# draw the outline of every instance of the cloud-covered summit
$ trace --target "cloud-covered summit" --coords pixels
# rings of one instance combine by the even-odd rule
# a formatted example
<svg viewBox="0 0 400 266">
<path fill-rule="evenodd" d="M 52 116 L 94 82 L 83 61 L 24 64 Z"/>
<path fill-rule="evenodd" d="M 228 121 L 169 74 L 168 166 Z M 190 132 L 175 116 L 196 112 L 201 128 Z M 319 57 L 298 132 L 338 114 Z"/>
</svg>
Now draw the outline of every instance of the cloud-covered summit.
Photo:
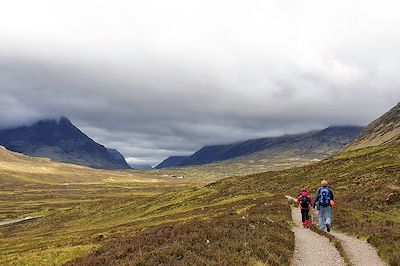
<svg viewBox="0 0 400 266">
<path fill-rule="evenodd" d="M 400 44 L 398 2 L 338 1 L 329 3 L 318 1 L 212 1 L 48 1 L 12 1 L 3 5 L 0 14 L 0 126 L 5 127 L 28 123 L 42 118 L 66 116 L 96 141 L 118 149 L 133 163 L 157 163 L 169 155 L 186 155 L 206 144 L 225 143 L 241 139 L 300 132 L 324 127 L 333 124 L 365 124 L 397 103 L 400 97 L 400 53 L 398 48 Z"/>
</svg>

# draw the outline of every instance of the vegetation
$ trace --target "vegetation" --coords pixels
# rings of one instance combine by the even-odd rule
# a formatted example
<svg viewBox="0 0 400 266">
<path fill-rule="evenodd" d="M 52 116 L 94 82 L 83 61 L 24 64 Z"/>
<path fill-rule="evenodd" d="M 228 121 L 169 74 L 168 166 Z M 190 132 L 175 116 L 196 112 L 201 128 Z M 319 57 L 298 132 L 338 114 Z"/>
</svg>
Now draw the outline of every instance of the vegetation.
<svg viewBox="0 0 400 266">
<path fill-rule="evenodd" d="M 296 194 L 298 188 L 307 187 L 312 191 L 318 188 L 321 179 L 327 179 L 335 192 L 336 204 L 333 213 L 335 227 L 346 232 L 366 239 L 377 248 L 379 255 L 394 265 L 399 262 L 400 237 L 400 145 L 393 145 L 389 146 L 372 147 L 340 154 L 322 162 L 304 167 L 278 172 L 268 172 L 234 179 L 238 189 L 246 189 L 250 187 L 256 187 L 261 191 L 275 191 L 275 193 L 283 193 Z"/>
<path fill-rule="evenodd" d="M 293 234 L 290 230 L 290 213 L 284 195 L 296 195 L 299 188 L 304 187 L 314 190 L 318 188 L 321 179 L 327 179 L 335 193 L 336 205 L 333 211 L 334 225 L 341 230 L 366 239 L 377 248 L 379 255 L 395 266 L 399 260 L 400 238 L 400 145 L 372 147 L 339 154 L 328 159 L 311 165 L 280 171 L 273 171 L 246 176 L 225 178 L 202 187 L 197 178 L 173 179 L 169 177 L 133 177 L 135 172 L 101 172 L 115 175 L 106 178 L 102 175 L 101 182 L 92 175 L 86 177 L 84 182 L 93 182 L 94 186 L 82 183 L 64 190 L 65 200 L 78 200 L 76 204 L 52 203 L 44 209 L 43 202 L 51 201 L 53 193 L 58 201 L 63 191 L 49 190 L 57 185 L 49 178 L 40 179 L 40 183 L 24 181 L 27 189 L 50 188 L 36 193 L 42 198 L 33 198 L 33 208 L 43 212 L 47 217 L 28 222 L 0 227 L 0 264 L 33 265 L 45 264 L 50 260 L 57 266 L 68 262 L 72 265 L 94 264 L 101 265 L 135 264 L 139 265 L 170 264 L 186 265 L 193 264 L 231 264 L 235 262 L 251 264 L 266 263 L 272 265 L 288 265 L 294 248 Z M 24 194 L 11 190 L 2 190 L 2 204 L 11 209 L 11 202 Z M 33 180 L 35 176 L 24 175 L 24 179 Z M 65 177 L 58 176 L 57 182 L 64 181 Z M 85 176 L 86 167 L 81 173 Z"/>
<path fill-rule="evenodd" d="M 113 234 L 112 226 L 125 223 L 129 223 L 135 214 L 129 212 L 130 209 L 144 204 L 146 200 L 160 194 L 175 192 L 192 187 L 197 187 L 209 183 L 210 179 L 174 179 L 154 175 L 150 176 L 132 171 L 110 171 L 98 170 L 74 165 L 55 163 L 45 159 L 29 157 L 0 148 L 0 220 L 7 220 L 20 217 L 33 216 L 44 216 L 44 218 L 0 227 L 0 264 L 35 265 L 51 264 L 60 265 L 73 258 L 82 256 L 98 248 L 101 243 L 95 240 L 101 234 L 108 230 Z"/>
<path fill-rule="evenodd" d="M 189 178 L 199 178 L 218 179 L 235 176 L 241 176 L 269 171 L 273 171 L 282 170 L 290 168 L 308 165 L 327 157 L 301 156 L 290 150 L 289 152 L 274 152 L 267 155 L 263 153 L 263 152 L 224 161 L 208 164 L 196 166 L 188 166 L 175 168 L 138 171 L 138 173 L 149 175 L 182 176 Z"/>
<path fill-rule="evenodd" d="M 385 144 L 396 143 L 400 143 L 400 103 L 377 119 L 370 123 L 356 139 L 352 144 L 345 149 L 349 151 L 367 147 L 382 145 Z"/>
<path fill-rule="evenodd" d="M 4 220 L 41 213 L 47 213 L 52 210 L 69 208 L 87 202 L 95 202 L 113 199 L 128 199 L 144 198 L 171 191 L 175 191 L 190 187 L 202 186 L 215 180 L 206 178 L 202 179 L 191 178 L 179 179 L 168 178 L 158 175 L 150 175 L 133 171 L 110 171 L 98 170 L 69 164 L 55 163 L 45 159 L 28 157 L 17 153 L 10 152 L 4 149 L 0 149 L 0 220 Z"/>
<path fill-rule="evenodd" d="M 203 264 L 225 261 L 267 262 L 272 265 L 288 265 L 293 251 L 294 240 L 290 227 L 290 211 L 285 200 L 280 197 L 261 192 L 234 193 L 221 189 L 226 187 L 225 182 L 220 182 L 202 188 L 168 193 L 155 197 L 140 200 L 118 199 L 93 203 L 86 203 L 67 210 L 55 210 L 45 218 L 23 224 L 8 225 L 1 230 L 0 251 L 0 264 L 36 265 L 45 263 L 51 256 L 56 264 L 62 264 L 73 258 L 78 257 L 95 249 L 104 242 L 103 247 L 81 261 L 75 261 L 74 264 L 126 264 L 126 261 L 149 264 L 167 264 L 173 261 L 182 261 L 183 265 L 203 262 Z M 219 252 L 207 254 L 207 251 L 218 248 Z M 140 254 L 132 255 L 132 250 L 139 250 Z"/>
<path fill-rule="evenodd" d="M 217 206 L 213 200 L 218 199 L 217 202 L 226 202 L 233 201 L 237 198 L 244 199 L 236 202 L 238 206 L 237 213 L 244 209 L 251 213 L 256 212 L 264 214 L 260 209 L 260 205 L 257 200 L 252 202 L 251 197 L 263 199 L 268 195 L 265 201 L 273 207 L 262 221 L 268 221 L 274 210 L 285 213 L 286 221 L 281 219 L 273 220 L 286 225 L 291 217 L 286 213 L 287 209 L 280 200 L 286 194 L 296 195 L 299 188 L 308 187 L 311 191 L 318 189 L 321 179 L 328 179 L 336 197 L 336 204 L 333 213 L 335 227 L 346 232 L 366 239 L 378 249 L 378 254 L 393 265 L 397 265 L 400 245 L 400 202 L 399 198 L 400 182 L 400 145 L 381 147 L 375 147 L 339 154 L 327 160 L 308 166 L 281 171 L 269 172 L 241 177 L 233 177 L 224 179 L 202 189 L 184 193 L 205 193 L 204 189 L 213 189 L 212 193 L 208 191 L 205 203 Z M 166 259 L 171 253 L 164 253 L 163 247 L 173 239 L 169 238 L 165 243 L 148 243 L 140 237 L 133 237 L 121 242 L 113 242 L 80 261 L 74 262 L 78 265 L 85 262 L 97 263 L 102 262 L 127 263 L 123 260 L 113 259 L 109 256 L 116 243 L 120 243 L 122 249 L 130 250 L 129 247 L 149 247 L 148 254 L 138 258 L 123 252 L 127 257 L 135 262 L 142 262 L 146 265 L 155 263 L 170 263 Z M 167 230 L 178 231 L 182 230 L 182 235 L 178 233 L 178 239 L 185 239 L 183 245 L 177 245 L 177 249 L 186 254 L 195 254 L 201 257 L 207 255 L 202 253 L 185 240 L 191 239 L 191 232 L 202 231 L 204 223 L 193 220 L 189 227 L 192 230 L 186 230 L 184 225 L 177 223 Z M 218 231 L 230 224 L 223 218 L 224 223 L 221 229 L 217 226 L 220 216 L 206 218 Z M 221 205 L 219 211 L 223 217 L 229 217 L 230 205 Z M 261 262 L 275 264 L 264 256 L 253 258 L 246 258 L 248 263 L 254 259 Z M 238 243 L 246 234 L 242 231 L 238 231 L 231 243 Z M 293 247 L 288 243 L 280 254 L 288 254 L 293 252 Z M 151 235 L 164 230 L 161 226 L 146 231 Z M 276 240 L 280 238 L 282 233 L 289 236 L 290 232 L 280 229 L 280 235 L 271 237 Z M 218 264 L 218 258 L 211 258 L 207 263 Z M 199 261 L 187 259 L 182 265 L 194 263 Z M 178 209 L 185 208 L 179 204 L 170 207 Z M 149 258 L 162 259 L 157 262 Z"/>
<path fill-rule="evenodd" d="M 281 199 L 275 198 L 267 199 L 267 202 L 276 201 L 280 204 L 265 204 L 265 198 L 260 198 L 255 200 L 243 201 L 243 200 L 221 205 L 216 209 L 208 206 L 201 209 L 189 211 L 192 215 L 201 217 L 180 223 L 156 226 L 148 230 L 142 231 L 131 237 L 120 238 L 110 242 L 97 251 L 83 259 L 72 262 L 68 265 L 206 265 L 241 265 L 263 263 L 270 265 L 289 265 L 294 247 L 294 238 L 290 231 L 288 207 L 283 204 Z M 240 213 L 237 209 L 247 205 L 252 207 Z"/>
</svg>

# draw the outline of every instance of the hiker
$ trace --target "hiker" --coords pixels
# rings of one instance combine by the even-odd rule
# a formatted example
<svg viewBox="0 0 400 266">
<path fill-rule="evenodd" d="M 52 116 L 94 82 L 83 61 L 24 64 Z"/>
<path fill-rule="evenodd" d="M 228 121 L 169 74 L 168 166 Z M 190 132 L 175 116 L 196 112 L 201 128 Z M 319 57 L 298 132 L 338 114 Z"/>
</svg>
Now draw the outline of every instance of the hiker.
<svg viewBox="0 0 400 266">
<path fill-rule="evenodd" d="M 308 189 L 302 189 L 298 198 L 297 199 L 297 203 L 299 206 L 301 210 L 301 213 L 303 225 L 304 228 L 308 228 L 310 226 L 309 211 L 312 205 L 312 200 L 307 190 Z"/>
<path fill-rule="evenodd" d="M 326 229 L 329 233 L 330 232 L 330 228 L 332 224 L 331 213 L 331 208 L 334 204 L 334 196 L 332 192 L 328 187 L 328 183 L 325 179 L 321 182 L 321 186 L 316 192 L 313 207 L 314 209 L 317 204 L 317 206 L 319 219 L 319 225 L 321 230 L 325 230 Z"/>
</svg>

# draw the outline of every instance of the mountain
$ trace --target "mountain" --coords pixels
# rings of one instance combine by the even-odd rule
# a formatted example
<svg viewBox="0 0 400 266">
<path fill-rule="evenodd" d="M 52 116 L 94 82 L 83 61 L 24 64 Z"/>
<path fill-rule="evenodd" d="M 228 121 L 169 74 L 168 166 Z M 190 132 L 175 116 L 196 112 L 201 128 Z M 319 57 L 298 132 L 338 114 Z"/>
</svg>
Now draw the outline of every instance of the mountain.
<svg viewBox="0 0 400 266">
<path fill-rule="evenodd" d="M 87 166 L 94 168 L 113 169 L 128 169 L 130 168 L 121 154 L 114 150 L 109 151 L 104 146 L 97 143 L 75 127 L 67 118 L 63 117 L 59 119 L 42 120 L 30 125 L 0 130 L 0 144 L 9 150 L 32 156 L 41 157 L 46 157 L 58 162 L 70 163 Z"/>
<path fill-rule="evenodd" d="M 394 143 L 400 143 L 400 102 L 399 104 L 387 112 L 379 118 L 370 123 L 362 132 L 346 149 L 346 151 L 350 151 L 372 146 L 384 145 Z"/>
<path fill-rule="evenodd" d="M 269 156 L 289 153 L 293 155 L 319 159 L 324 159 L 336 153 L 358 136 L 363 127 L 353 126 L 332 126 L 320 131 L 316 131 L 300 134 L 266 138 L 252 139 L 225 145 L 221 145 L 205 146 L 190 156 L 186 157 L 177 157 L 182 160 L 176 160 L 175 156 L 169 158 L 155 168 L 161 168 L 194 165 L 201 165 L 238 158 L 238 160 L 248 157 L 252 160 L 264 160 Z M 250 157 L 256 155 L 257 158 Z"/>
<path fill-rule="evenodd" d="M 188 158 L 188 156 L 173 156 L 169 157 L 155 167 L 156 169 L 167 168 L 176 166 L 180 165 L 181 162 Z"/>
<path fill-rule="evenodd" d="M 114 160 L 120 165 L 124 167 L 120 167 L 124 169 L 129 169 L 130 167 L 127 163 L 124 157 L 118 150 L 110 148 L 107 148 L 108 153 L 109 153 Z"/>
</svg>

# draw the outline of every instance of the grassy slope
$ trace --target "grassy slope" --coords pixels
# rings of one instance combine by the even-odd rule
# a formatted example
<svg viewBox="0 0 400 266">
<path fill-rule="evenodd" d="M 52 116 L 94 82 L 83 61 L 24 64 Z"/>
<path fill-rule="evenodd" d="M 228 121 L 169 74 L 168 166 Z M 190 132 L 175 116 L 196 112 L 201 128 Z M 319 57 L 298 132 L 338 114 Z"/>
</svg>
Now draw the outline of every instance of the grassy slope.
<svg viewBox="0 0 400 266">
<path fill-rule="evenodd" d="M 61 264 L 71 259 L 82 256 L 100 247 L 97 251 L 73 263 L 79 265 L 87 263 L 96 264 L 125 264 L 129 262 L 142 264 L 173 263 L 183 265 L 194 264 L 220 264 L 225 261 L 236 260 L 242 262 L 266 262 L 273 265 L 288 264 L 294 247 L 293 235 L 290 230 L 290 212 L 283 198 L 285 194 L 295 195 L 300 187 L 307 186 L 312 190 L 316 189 L 322 177 L 329 180 L 337 198 L 334 210 L 334 224 L 342 230 L 365 238 L 377 247 L 381 256 L 395 264 L 399 257 L 400 239 L 400 204 L 399 200 L 400 182 L 400 145 L 376 147 L 340 154 L 328 160 L 300 168 L 224 179 L 202 188 L 168 193 L 145 199 L 114 199 L 91 203 L 85 203 L 71 209 L 53 211 L 44 219 L 20 225 L 8 226 L 0 230 L 0 263 L 39 264 L 51 259 Z"/>
<path fill-rule="evenodd" d="M 231 193 L 223 181 L 200 189 L 194 189 L 176 193 L 170 193 L 144 200 L 117 200 L 80 205 L 69 210 L 60 210 L 49 214 L 46 218 L 23 224 L 8 226 L 0 231 L 0 264 L 38 265 L 51 259 L 60 264 L 97 248 L 104 240 L 106 244 L 103 252 L 98 250 L 106 260 L 88 257 L 89 262 L 80 262 L 84 264 L 97 262 L 101 265 L 108 264 L 123 263 L 133 259 L 151 264 L 155 261 L 169 263 L 173 260 L 181 260 L 183 255 L 188 264 L 205 262 L 214 263 L 231 259 L 245 261 L 267 261 L 275 265 L 288 264 L 292 253 L 294 241 L 290 228 L 290 212 L 283 199 L 261 191 L 248 191 L 244 193 Z M 130 243 L 141 250 L 139 257 L 132 258 Z M 220 250 L 216 253 L 207 253 L 207 247 Z M 180 232 L 179 237 L 172 232 Z M 262 248 L 270 245 L 271 249 Z M 154 255 L 153 248 L 158 250 Z M 156 241 L 151 235 L 157 236 Z M 206 239 L 210 241 L 208 246 Z M 199 252 L 204 248 L 204 252 Z"/>
<path fill-rule="evenodd" d="M 347 151 L 354 150 L 367 147 L 374 146 L 382 145 L 392 143 L 400 143 L 400 102 L 399 104 L 369 124 L 355 140 L 346 149 Z"/>
<path fill-rule="evenodd" d="M 284 170 L 292 167 L 296 167 L 308 165 L 327 157 L 311 157 L 301 156 L 292 151 L 280 153 L 279 152 L 261 153 L 256 153 L 248 156 L 244 156 L 224 161 L 197 166 L 189 166 L 173 168 L 146 170 L 139 171 L 137 172 L 149 175 L 169 175 L 184 176 L 190 178 L 208 178 L 209 180 L 218 179 L 235 176 L 239 176 L 270 171 Z"/>
<path fill-rule="evenodd" d="M 373 147 L 337 155 L 332 158 L 313 165 L 281 172 L 269 172 L 240 178 L 236 178 L 237 186 L 241 188 L 257 186 L 262 190 L 269 190 L 281 193 L 288 193 L 295 194 L 300 187 L 308 187 L 313 191 L 317 188 L 321 179 L 329 180 L 336 196 L 336 206 L 334 210 L 334 225 L 344 231 L 365 238 L 371 243 L 378 248 L 379 254 L 388 261 L 394 263 L 400 260 L 400 152 L 400 144 L 384 147 Z"/>
<path fill-rule="evenodd" d="M 384 147 L 376 147 L 340 154 L 328 160 L 304 167 L 275 172 L 269 172 L 241 177 L 234 177 L 221 180 L 214 185 L 218 189 L 218 194 L 207 196 L 207 202 L 220 195 L 229 200 L 233 200 L 243 194 L 260 195 L 271 193 L 276 194 L 272 198 L 262 197 L 258 200 L 247 202 L 243 200 L 244 205 L 249 204 L 247 212 L 267 222 L 269 226 L 276 226 L 277 223 L 268 223 L 270 215 L 278 216 L 279 224 L 286 224 L 290 219 L 287 209 L 279 199 L 286 194 L 296 195 L 298 189 L 305 186 L 312 190 L 317 189 L 322 177 L 329 180 L 336 196 L 336 206 L 333 212 L 335 226 L 341 230 L 367 239 L 371 243 L 378 248 L 379 254 L 394 266 L 399 261 L 400 235 L 400 145 Z M 185 265 L 193 263 L 200 263 L 208 254 L 197 247 L 197 236 L 193 238 L 194 232 L 212 230 L 208 233 L 214 232 L 221 241 L 227 241 L 223 230 L 232 226 L 240 228 L 240 224 L 233 225 L 235 217 L 229 218 L 230 209 L 228 204 L 219 210 L 222 216 L 208 217 L 210 224 L 215 230 L 210 229 L 201 222 L 190 222 L 188 230 L 185 224 L 179 223 L 170 227 L 162 227 L 143 232 L 135 237 L 127 237 L 106 243 L 100 250 L 75 263 L 76 265 L 109 263 L 114 264 L 123 264 L 131 260 L 135 263 L 153 264 L 163 262 Z M 236 233 L 229 237 L 228 244 L 220 245 L 218 240 L 214 248 L 219 251 L 221 257 L 229 261 L 228 255 L 240 257 L 240 253 L 233 252 L 227 247 L 234 246 L 248 239 L 247 231 L 232 229 Z M 246 261 L 256 260 L 271 263 L 288 263 L 287 261 L 269 260 L 268 256 L 260 256 L 257 250 L 261 249 L 276 257 L 275 248 L 259 243 L 247 251 L 255 257 L 246 257 Z M 286 226 L 272 231 L 270 241 L 274 244 L 280 244 L 278 239 L 282 238 L 289 240 L 291 235 Z M 279 248 L 278 257 L 287 254 L 291 254 L 293 246 L 288 242 Z M 167 210 L 173 211 L 182 208 L 186 204 L 180 204 L 168 206 Z M 266 205 L 271 204 L 272 208 L 266 211 L 261 208 L 263 200 Z M 218 257 L 213 257 L 207 263 L 219 264 Z M 180 232 L 176 237 L 170 232 Z M 202 257 L 200 261 L 193 258 L 198 256 Z M 178 244 L 182 238 L 185 244 Z M 177 260 L 187 258 L 182 263 Z M 202 190 L 196 190 L 191 193 L 198 193 Z M 158 238 L 166 240 L 159 242 Z M 204 232 L 203 237 L 208 234 Z M 118 250 L 117 254 L 112 252 Z"/>
<path fill-rule="evenodd" d="M 120 208 L 131 202 L 144 202 L 148 199 L 160 194 L 179 191 L 191 187 L 197 187 L 209 183 L 210 179 L 188 179 L 178 180 L 155 175 L 150 176 L 134 171 L 111 171 L 97 170 L 80 166 L 52 162 L 46 159 L 34 158 L 0 149 L 0 220 L 6 220 L 18 217 L 44 215 L 45 218 L 32 222 L 0 227 L 0 265 L 9 264 L 13 262 L 23 265 L 30 263 L 36 265 L 51 261 L 57 264 L 61 264 L 68 260 L 77 256 L 82 256 L 98 246 L 97 242 L 87 241 L 98 232 L 104 232 L 103 228 L 108 228 L 131 221 L 132 213 L 121 213 Z M 101 215 L 95 219 L 96 214 Z"/>
<path fill-rule="evenodd" d="M 211 241 L 209 247 L 214 249 L 217 242 L 221 245 L 229 245 L 226 250 L 222 249 L 218 257 L 197 259 L 215 261 L 226 260 L 222 253 L 237 249 L 237 259 L 248 260 L 269 260 L 275 263 L 287 263 L 291 255 L 293 241 L 288 222 L 289 212 L 285 208 L 285 201 L 280 199 L 274 205 L 278 208 L 273 208 L 269 205 L 262 205 L 266 201 L 274 201 L 268 193 L 255 193 L 248 191 L 244 194 L 231 195 L 228 191 L 223 191 L 218 188 L 222 183 L 198 189 L 183 190 L 189 187 L 198 187 L 211 182 L 211 178 L 195 178 L 175 179 L 154 175 L 149 176 L 133 171 L 104 171 L 66 164 L 54 163 L 45 159 L 32 158 L 0 149 L 0 219 L 31 215 L 45 215 L 44 218 L 28 222 L 0 227 L 0 265 L 41 265 L 45 264 L 60 265 L 74 258 L 83 256 L 99 248 L 103 243 L 134 235 L 146 229 L 156 233 L 155 229 L 180 222 L 183 232 L 199 225 L 209 231 L 206 235 Z M 226 239 L 221 242 L 213 240 L 225 238 L 220 235 L 209 235 L 210 229 L 206 224 L 211 222 L 213 228 L 220 227 L 228 220 L 233 224 L 228 230 L 236 230 L 235 238 L 230 238 L 227 232 L 223 233 Z M 276 221 L 276 227 L 263 223 L 260 228 L 258 224 L 265 220 L 253 208 L 274 209 L 268 212 L 269 219 Z M 257 242 L 269 240 L 275 251 L 267 252 L 260 249 L 254 254 L 250 252 Z M 261 237 L 246 240 L 243 235 L 256 233 Z M 230 244 L 239 243 L 238 238 L 244 241 L 237 246 Z M 277 234 L 270 231 L 277 228 Z"/>
<path fill-rule="evenodd" d="M 46 159 L 29 157 L 0 148 L 0 220 L 8 219 L 30 215 L 39 212 L 45 213 L 52 209 L 69 208 L 85 202 L 108 200 L 112 198 L 140 198 L 153 196 L 164 192 L 180 190 L 184 188 L 204 185 L 215 179 L 186 179 L 180 180 L 168 178 L 158 175 L 148 175 L 144 173 L 135 171 L 112 171 L 98 170 L 70 164 L 55 163 Z"/>
<path fill-rule="evenodd" d="M 325 135 L 323 141 L 318 136 L 306 138 L 298 141 L 294 141 L 283 145 L 254 153 L 208 164 L 195 166 L 189 166 L 145 171 L 142 173 L 153 174 L 182 175 L 188 177 L 199 177 L 222 178 L 234 176 L 240 176 L 269 171 L 275 171 L 308 165 L 327 158 L 339 152 L 342 146 L 351 141 L 351 138 L 332 136 L 330 141 L 326 140 L 329 136 Z"/>
</svg>

